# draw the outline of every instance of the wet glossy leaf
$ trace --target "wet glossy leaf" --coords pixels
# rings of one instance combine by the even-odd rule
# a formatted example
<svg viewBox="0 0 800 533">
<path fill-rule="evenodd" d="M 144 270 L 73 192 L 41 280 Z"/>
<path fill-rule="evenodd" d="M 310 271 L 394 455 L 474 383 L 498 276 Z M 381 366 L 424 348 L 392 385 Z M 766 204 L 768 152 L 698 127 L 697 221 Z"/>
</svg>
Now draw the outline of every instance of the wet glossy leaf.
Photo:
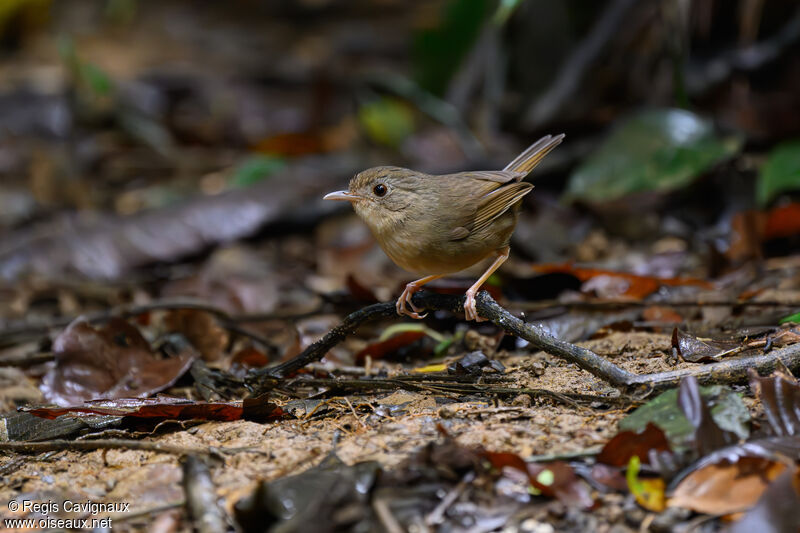
<svg viewBox="0 0 800 533">
<path fill-rule="evenodd" d="M 709 339 L 702 339 L 688 333 L 675 328 L 672 337 L 672 346 L 683 359 L 690 362 L 715 361 L 722 358 L 733 350 L 737 350 L 740 346 L 740 343 L 732 341 L 716 341 Z"/>
<path fill-rule="evenodd" d="M 186 372 L 197 355 L 195 351 L 187 351 L 166 359 L 157 358 L 137 328 L 122 319 L 112 319 L 105 327 L 96 328 L 84 321 L 78 320 L 69 325 L 54 341 L 53 348 L 56 361 L 54 366 L 44 377 L 40 387 L 47 400 L 62 406 L 78 404 L 86 400 L 131 397 L 144 397 L 167 388 Z"/>
<path fill-rule="evenodd" d="M 687 185 L 714 165 L 736 153 L 741 145 L 741 140 L 735 137 L 722 138 L 716 134 L 710 122 L 688 111 L 676 109 L 647 110 L 621 123 L 605 141 L 570 177 L 566 195 L 569 199 L 591 202 L 599 202 L 617 199 L 632 193 L 651 191 L 664 192 L 675 190 Z"/>
<path fill-rule="evenodd" d="M 89 402 L 79 405 L 60 408 L 44 407 L 25 409 L 32 414 L 49 420 L 65 415 L 78 416 L 82 414 L 117 416 L 135 418 L 149 418 L 183 420 L 216 420 L 227 421 L 244 419 L 256 421 L 276 420 L 284 416 L 283 411 L 276 405 L 257 398 L 250 399 L 239 402 L 200 402 L 181 398 L 160 397 L 147 399 L 131 398 L 122 398 L 115 400 L 101 400 Z"/>
<path fill-rule="evenodd" d="M 663 479 L 659 478 L 640 478 L 639 475 L 641 465 L 641 461 L 638 456 L 634 456 L 629 459 L 626 475 L 627 486 L 639 505 L 651 511 L 660 512 L 666 508 L 665 487 L 665 483 Z"/>
<path fill-rule="evenodd" d="M 771 151 L 767 160 L 761 169 L 759 176 L 757 190 L 757 199 L 760 206 L 765 206 L 778 195 L 784 192 L 800 190 L 800 140 L 794 140 L 781 144 Z"/>
</svg>

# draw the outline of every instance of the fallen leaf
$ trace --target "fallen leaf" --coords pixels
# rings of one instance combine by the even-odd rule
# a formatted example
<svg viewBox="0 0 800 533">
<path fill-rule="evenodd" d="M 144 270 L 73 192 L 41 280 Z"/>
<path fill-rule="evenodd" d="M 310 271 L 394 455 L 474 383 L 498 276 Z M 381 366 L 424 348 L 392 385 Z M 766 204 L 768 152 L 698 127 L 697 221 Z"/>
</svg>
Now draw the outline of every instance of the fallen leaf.
<svg viewBox="0 0 800 533">
<path fill-rule="evenodd" d="M 669 451 L 670 447 L 667 439 L 663 431 L 653 423 L 648 423 L 644 430 L 640 433 L 632 431 L 622 431 L 607 442 L 597 457 L 598 462 L 614 466 L 628 466 L 631 457 L 638 456 L 642 462 L 647 463 L 650 451 Z"/>
<path fill-rule="evenodd" d="M 629 490 L 639 505 L 648 510 L 657 512 L 661 512 L 666 508 L 665 483 L 663 479 L 657 477 L 641 478 L 639 476 L 641 461 L 638 456 L 632 456 L 629 461 L 626 476 L 627 485 Z"/>
<path fill-rule="evenodd" d="M 135 418 L 186 420 L 207 420 L 228 421 L 244 419 L 255 421 L 267 421 L 276 420 L 284 416 L 284 412 L 276 405 L 259 398 L 247 399 L 240 402 L 201 402 L 179 398 L 161 396 L 156 398 L 122 398 L 114 400 L 101 400 L 86 402 L 82 404 L 60 408 L 45 407 L 25 408 L 25 411 L 42 418 L 53 419 L 65 415 L 75 415 L 86 414 L 116 416 Z"/>
<path fill-rule="evenodd" d="M 197 355 L 194 351 L 181 353 L 174 357 L 163 359 L 157 358 L 137 328 L 122 319 L 113 318 L 105 327 L 97 328 L 80 319 L 74 321 L 53 342 L 55 363 L 43 378 L 40 388 L 47 401 L 63 406 L 78 404 L 84 401 L 102 398 L 144 397 L 169 387 L 188 370 Z"/>
<path fill-rule="evenodd" d="M 787 369 L 781 369 L 766 377 L 759 377 L 754 371 L 750 376 L 750 383 L 762 405 L 770 428 L 776 436 L 800 436 L 800 385 Z"/>
<path fill-rule="evenodd" d="M 678 402 L 678 389 L 670 389 L 651 399 L 621 420 L 618 429 L 626 431 L 642 431 L 650 423 L 656 424 L 665 433 L 671 449 L 675 451 L 684 450 L 691 446 L 695 429 L 680 408 Z M 711 405 L 711 414 L 716 425 L 728 432 L 734 433 L 738 439 L 746 439 L 749 435 L 750 414 L 742 399 L 741 395 L 722 385 L 714 385 L 700 388 L 704 403 Z"/>
<path fill-rule="evenodd" d="M 603 284 L 607 287 L 612 287 L 615 295 L 622 298 L 642 299 L 658 290 L 662 286 L 693 286 L 705 289 L 710 289 L 714 286 L 707 281 L 693 278 L 659 278 L 599 269 L 576 267 L 568 262 L 560 264 L 538 264 L 532 266 L 533 270 L 540 273 L 563 273 L 572 275 L 584 283 L 582 290 L 587 288 L 586 283 L 595 278 L 600 277 L 600 281 L 595 282 L 595 291 Z M 610 288 L 603 288 L 611 292 Z M 590 290 L 593 285 L 589 285 Z"/>
<path fill-rule="evenodd" d="M 168 332 L 181 333 L 195 347 L 205 361 L 216 361 L 221 357 L 230 339 L 227 330 L 219 325 L 214 316 L 207 312 L 193 309 L 179 309 L 169 311 L 164 320 Z"/>
<path fill-rule="evenodd" d="M 491 452 L 487 451 L 482 454 L 494 468 L 501 471 L 505 468 L 511 468 L 524 474 L 532 486 L 543 495 L 552 498 L 556 498 L 564 504 L 588 509 L 593 507 L 594 501 L 589 492 L 589 488 L 575 473 L 573 469 L 568 463 L 561 461 L 556 461 L 544 463 L 529 463 L 525 461 L 517 454 L 504 452 Z"/>
<path fill-rule="evenodd" d="M 682 507 L 702 513 L 719 515 L 737 512 L 749 509 L 762 495 L 771 481 L 778 477 L 787 468 L 783 463 L 756 457 L 741 457 L 738 461 L 731 463 L 725 461 L 707 465 L 692 472 L 680 481 L 668 502 L 669 507 Z"/>
<path fill-rule="evenodd" d="M 709 339 L 702 339 L 690 334 L 674 328 L 672 338 L 672 345 L 677 351 L 678 355 L 688 362 L 716 361 L 727 355 L 741 352 L 744 348 L 740 343 L 732 341 L 716 341 Z"/>
<path fill-rule="evenodd" d="M 368 355 L 374 359 L 406 359 L 412 355 L 415 357 L 424 357 L 431 354 L 433 350 L 433 346 L 426 347 L 422 341 L 427 337 L 426 333 L 422 331 L 407 331 L 396 334 L 385 340 L 380 340 L 367 346 L 361 350 L 354 356 L 357 363 L 363 363 Z"/>
<path fill-rule="evenodd" d="M 766 219 L 763 224 L 763 236 L 764 240 L 768 240 L 789 237 L 800 234 L 800 203 L 795 202 L 787 205 L 779 205 L 767 212 Z"/>
<path fill-rule="evenodd" d="M 683 323 L 683 317 L 673 310 L 667 307 L 659 306 L 650 306 L 643 309 L 642 316 L 643 320 L 650 322 L 675 323 Z"/>
<path fill-rule="evenodd" d="M 235 503 L 234 516 L 239 527 L 245 532 L 261 532 L 268 530 L 292 532 L 309 531 L 339 531 L 368 528 L 371 511 L 370 496 L 381 469 L 380 464 L 374 461 L 358 463 L 349 467 L 333 453 L 323 460 L 320 464 L 301 473 L 284 477 L 268 482 L 262 481 L 250 495 Z M 341 512 L 344 508 L 350 512 Z"/>
<path fill-rule="evenodd" d="M 681 380 L 677 402 L 684 414 L 694 428 L 693 441 L 695 450 L 702 456 L 736 442 L 737 438 L 734 433 L 722 430 L 714 420 L 707 399 L 701 395 L 701 390 L 695 377 L 690 376 Z"/>
<path fill-rule="evenodd" d="M 729 533 L 775 533 L 800 531 L 800 481 L 800 467 L 795 467 L 784 472 L 767 487 L 754 507 L 729 529 Z"/>
</svg>

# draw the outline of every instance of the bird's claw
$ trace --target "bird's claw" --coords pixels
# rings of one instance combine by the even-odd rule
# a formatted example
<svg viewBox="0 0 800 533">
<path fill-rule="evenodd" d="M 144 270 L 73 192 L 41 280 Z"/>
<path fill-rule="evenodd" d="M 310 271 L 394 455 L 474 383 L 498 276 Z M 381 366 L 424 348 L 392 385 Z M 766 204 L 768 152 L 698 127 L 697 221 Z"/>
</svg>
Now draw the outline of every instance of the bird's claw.
<svg viewBox="0 0 800 533">
<path fill-rule="evenodd" d="M 475 293 L 467 291 L 464 306 L 465 317 L 467 321 L 471 321 L 480 322 L 486 321 L 486 319 L 478 315 L 476 306 Z"/>
<path fill-rule="evenodd" d="M 401 294 L 396 303 L 396 307 L 398 315 L 405 315 L 415 319 L 422 319 L 426 317 L 427 313 L 420 314 L 423 309 L 418 307 L 413 303 L 412 298 L 415 292 L 419 291 L 419 287 L 410 282 Z M 412 309 L 410 312 L 406 306 L 407 305 Z"/>
</svg>

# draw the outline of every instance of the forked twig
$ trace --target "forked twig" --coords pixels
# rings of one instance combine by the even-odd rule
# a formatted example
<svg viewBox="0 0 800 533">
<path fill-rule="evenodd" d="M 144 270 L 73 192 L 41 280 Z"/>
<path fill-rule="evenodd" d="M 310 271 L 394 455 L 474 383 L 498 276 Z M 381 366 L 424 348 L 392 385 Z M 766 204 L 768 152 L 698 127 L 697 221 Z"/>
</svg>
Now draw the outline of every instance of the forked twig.
<svg viewBox="0 0 800 533">
<path fill-rule="evenodd" d="M 513 315 L 495 302 L 487 292 L 481 291 L 476 300 L 478 314 L 508 332 L 524 339 L 540 350 L 573 363 L 615 387 L 630 393 L 644 393 L 676 386 L 685 377 L 694 376 L 702 383 L 729 383 L 746 381 L 748 369 L 753 369 L 762 373 L 772 371 L 780 361 L 793 371 L 800 369 L 800 344 L 792 345 L 766 354 L 740 358 L 679 370 L 649 374 L 635 374 L 621 368 L 588 349 L 557 339 L 536 325 L 528 323 Z M 293 358 L 274 367 L 251 372 L 248 382 L 257 383 L 262 380 L 280 379 L 313 362 L 319 361 L 332 348 L 365 323 L 397 316 L 394 302 L 372 305 L 353 312 L 321 339 Z M 429 310 L 446 310 L 456 313 L 463 312 L 464 297 L 421 291 L 413 297 L 415 306 Z"/>
</svg>

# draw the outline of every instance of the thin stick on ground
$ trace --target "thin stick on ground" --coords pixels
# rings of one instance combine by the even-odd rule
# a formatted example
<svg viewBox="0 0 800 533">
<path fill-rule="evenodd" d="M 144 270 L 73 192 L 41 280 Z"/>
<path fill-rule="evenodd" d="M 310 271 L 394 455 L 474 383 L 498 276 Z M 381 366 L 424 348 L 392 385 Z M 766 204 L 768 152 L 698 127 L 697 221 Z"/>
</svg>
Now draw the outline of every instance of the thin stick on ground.
<svg viewBox="0 0 800 533">
<path fill-rule="evenodd" d="M 793 371 L 800 369 L 800 343 L 765 354 L 740 358 L 674 371 L 640 375 L 629 372 L 587 349 L 555 338 L 536 325 L 526 323 L 497 304 L 486 291 L 482 291 L 476 298 L 477 313 L 510 333 L 524 339 L 536 348 L 574 364 L 610 384 L 627 392 L 642 393 L 676 386 L 685 377 L 694 376 L 702 383 L 733 383 L 747 380 L 747 372 L 751 368 L 761 373 L 772 371 L 780 361 Z M 354 332 L 362 324 L 382 319 L 397 317 L 394 302 L 370 305 L 348 315 L 341 324 L 330 331 L 319 341 L 311 345 L 299 355 L 277 366 L 252 372 L 248 380 L 252 384 L 283 378 L 305 366 L 323 358 L 328 351 Z M 464 297 L 421 291 L 413 296 L 414 305 L 432 311 L 443 310 L 459 313 L 463 311 Z"/>
<path fill-rule="evenodd" d="M 48 441 L 36 442 L 0 442 L 0 452 L 12 452 L 26 454 L 32 454 L 53 451 L 86 451 L 119 449 L 149 451 L 174 455 L 188 455 L 219 456 L 224 453 L 229 453 L 235 451 L 247 451 L 243 449 L 230 449 L 210 447 L 206 448 L 179 446 L 157 442 L 122 439 L 112 439 L 78 440 L 74 441 L 57 439 Z"/>
</svg>

